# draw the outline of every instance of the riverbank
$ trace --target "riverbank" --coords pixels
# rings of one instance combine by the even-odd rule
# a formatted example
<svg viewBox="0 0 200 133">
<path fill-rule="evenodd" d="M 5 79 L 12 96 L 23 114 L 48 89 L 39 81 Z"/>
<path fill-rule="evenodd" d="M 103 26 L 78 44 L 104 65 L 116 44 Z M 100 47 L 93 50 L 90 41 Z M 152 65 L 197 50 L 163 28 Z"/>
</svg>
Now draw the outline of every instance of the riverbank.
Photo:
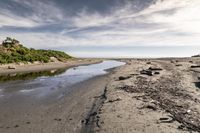
<svg viewBox="0 0 200 133">
<path fill-rule="evenodd" d="M 112 132 L 119 133 L 146 133 L 144 132 L 153 133 L 177 133 L 200 132 L 200 109 L 199 105 L 200 101 L 199 81 L 198 78 L 200 71 L 199 62 L 199 58 L 190 58 L 175 59 L 141 59 L 125 60 L 128 64 L 115 69 L 110 76 L 110 80 L 106 88 L 105 100 L 95 115 L 95 119 L 93 132 L 108 133 Z"/>
<path fill-rule="evenodd" d="M 59 61 L 47 63 L 41 63 L 37 62 L 32 64 L 14 64 L 0 65 L 0 75 L 14 74 L 19 73 L 27 73 L 32 72 L 45 71 L 59 69 L 68 68 L 81 65 L 85 65 L 97 63 L 102 61 L 102 59 L 69 59 L 68 61 L 64 62 L 59 62 Z"/>
</svg>

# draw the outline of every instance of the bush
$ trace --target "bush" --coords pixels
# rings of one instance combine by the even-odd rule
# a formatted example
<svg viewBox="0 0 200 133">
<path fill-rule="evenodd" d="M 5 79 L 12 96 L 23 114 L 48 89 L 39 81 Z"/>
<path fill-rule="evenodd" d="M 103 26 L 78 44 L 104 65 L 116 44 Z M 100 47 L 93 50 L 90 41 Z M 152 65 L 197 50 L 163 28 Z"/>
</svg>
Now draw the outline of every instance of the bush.
<svg viewBox="0 0 200 133">
<path fill-rule="evenodd" d="M 58 59 L 60 61 L 64 61 L 71 58 L 72 57 L 63 52 L 51 50 L 38 50 L 32 49 L 34 48 L 29 49 L 20 44 L 9 43 L 9 47 L 5 41 L 4 40 L 4 44 L 1 46 L 4 46 L 0 51 L 4 51 L 2 52 L 0 52 L 0 63 L 2 64 L 18 62 L 31 62 L 38 61 L 42 62 L 47 63 L 50 61 L 50 57 L 54 57 Z M 18 43 L 18 41 L 13 39 L 13 42 Z M 8 38 L 7 38 L 8 40 L 10 39 Z"/>
</svg>

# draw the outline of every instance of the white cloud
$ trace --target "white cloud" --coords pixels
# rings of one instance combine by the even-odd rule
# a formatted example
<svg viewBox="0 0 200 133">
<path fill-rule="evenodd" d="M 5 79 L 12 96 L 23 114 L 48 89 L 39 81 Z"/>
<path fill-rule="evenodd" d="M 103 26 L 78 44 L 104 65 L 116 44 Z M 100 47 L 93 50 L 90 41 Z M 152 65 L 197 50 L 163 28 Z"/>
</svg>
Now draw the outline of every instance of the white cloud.
<svg viewBox="0 0 200 133">
<path fill-rule="evenodd" d="M 35 10 L 33 15 L 27 18 L 22 18 L 18 16 L 15 16 L 9 12 L 4 12 L 4 14 L 0 14 L 0 18 L 5 18 L 0 20 L 0 26 L 13 26 L 32 27 L 48 23 L 54 23 L 61 22 L 72 25 L 70 29 L 66 28 L 59 34 L 53 33 L 31 33 L 33 32 L 25 33 L 8 33 L 0 34 L 1 39 L 7 36 L 12 36 L 20 40 L 29 47 L 44 48 L 52 48 L 70 46 L 110 46 L 120 47 L 129 46 L 191 46 L 195 45 L 198 46 L 200 42 L 200 15 L 197 14 L 200 9 L 200 1 L 196 0 L 159 0 L 154 4 L 138 12 L 134 12 L 128 2 L 126 6 L 118 8 L 114 8 L 110 14 L 105 14 L 103 15 L 97 12 L 92 12 L 88 13 L 85 9 L 76 16 L 68 18 L 65 18 L 62 10 L 50 2 L 47 3 L 43 2 L 35 3 L 34 1 L 18 0 L 13 0 L 16 2 L 21 2 L 25 5 Z M 71 33 L 75 34 L 75 38 L 72 34 Z"/>
<path fill-rule="evenodd" d="M 6 10 L 0 9 L 0 27 L 5 26 L 10 26 L 25 27 L 33 27 L 38 25 L 37 23 L 27 18 L 25 18 L 18 16 L 13 15 L 10 11 Z"/>
</svg>

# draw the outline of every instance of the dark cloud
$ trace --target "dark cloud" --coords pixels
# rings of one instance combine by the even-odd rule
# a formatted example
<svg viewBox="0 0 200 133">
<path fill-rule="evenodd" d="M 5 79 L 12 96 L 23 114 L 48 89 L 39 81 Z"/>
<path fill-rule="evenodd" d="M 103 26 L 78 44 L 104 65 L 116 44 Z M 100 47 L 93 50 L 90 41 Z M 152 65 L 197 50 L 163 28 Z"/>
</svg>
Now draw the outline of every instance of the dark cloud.
<svg viewBox="0 0 200 133">
<path fill-rule="evenodd" d="M 34 15 L 35 11 L 30 5 L 38 6 L 39 7 L 41 3 L 48 5 L 50 3 L 54 3 L 57 7 L 57 8 L 61 9 L 66 16 L 66 18 L 69 14 L 71 16 L 76 15 L 83 10 L 85 10 L 89 13 L 92 13 L 97 12 L 103 15 L 105 15 L 111 13 L 111 11 L 119 9 L 121 7 L 126 6 L 128 5 L 132 7 L 133 11 L 138 11 L 142 10 L 146 8 L 150 5 L 154 3 L 155 0 L 44 0 L 40 1 L 32 0 L 1 0 L 0 3 L 0 7 L 1 9 L 5 9 L 13 13 L 13 14 L 25 17 L 32 15 Z"/>
</svg>

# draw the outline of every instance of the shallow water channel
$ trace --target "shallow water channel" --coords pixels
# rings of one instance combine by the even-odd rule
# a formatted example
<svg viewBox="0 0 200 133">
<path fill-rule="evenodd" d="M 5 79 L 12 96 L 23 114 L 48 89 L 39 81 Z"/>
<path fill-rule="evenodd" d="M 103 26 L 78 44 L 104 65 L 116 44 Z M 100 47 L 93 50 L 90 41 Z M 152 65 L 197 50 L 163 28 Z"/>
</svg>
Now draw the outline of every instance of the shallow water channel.
<svg viewBox="0 0 200 133">
<path fill-rule="evenodd" d="M 82 66 L 74 67 L 69 69 L 55 70 L 39 72 L 35 72 L 23 74 L 19 74 L 3 76 L 0 77 L 0 101 L 3 100 L 9 101 L 9 100 L 18 98 L 19 99 L 30 99 L 28 98 L 40 99 L 49 97 L 54 96 L 55 100 L 63 97 L 65 93 L 69 92 L 71 87 L 72 86 L 76 84 L 92 78 L 97 76 L 104 75 L 108 73 L 110 73 L 106 70 L 120 66 L 125 64 L 126 63 L 112 60 L 107 60 L 109 61 L 104 61 L 100 63 Z"/>
</svg>

